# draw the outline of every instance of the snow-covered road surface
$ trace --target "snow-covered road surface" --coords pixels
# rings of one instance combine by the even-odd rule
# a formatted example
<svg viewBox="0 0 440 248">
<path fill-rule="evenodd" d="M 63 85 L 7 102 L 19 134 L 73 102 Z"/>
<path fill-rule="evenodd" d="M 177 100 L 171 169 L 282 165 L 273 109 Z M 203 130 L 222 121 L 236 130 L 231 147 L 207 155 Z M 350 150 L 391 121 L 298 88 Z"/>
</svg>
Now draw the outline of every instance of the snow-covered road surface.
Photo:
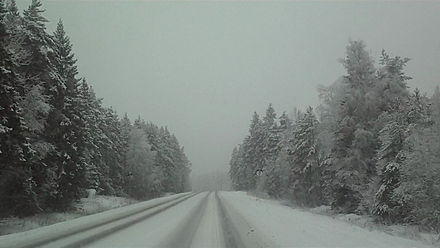
<svg viewBox="0 0 440 248">
<path fill-rule="evenodd" d="M 431 247 L 420 242 L 393 236 L 377 231 L 370 231 L 330 217 L 313 214 L 302 210 L 293 209 L 276 201 L 261 199 L 248 195 L 244 192 L 205 192 L 194 195 L 189 195 L 176 200 L 165 203 L 138 215 L 134 215 L 46 244 L 44 247 L 77 247 L 84 244 L 88 247 L 172 247 L 180 248 L 193 247 L 211 248 L 236 247 L 254 248 L 259 247 L 392 247 Z M 71 242 L 86 237 L 87 242 Z"/>
<path fill-rule="evenodd" d="M 430 247 L 419 242 L 389 235 L 378 231 L 370 231 L 330 217 L 318 215 L 295 209 L 282 205 L 275 201 L 261 199 L 248 195 L 244 192 L 231 192 L 209 193 L 205 192 L 188 199 L 171 208 L 152 217 L 88 245 L 88 247 L 199 247 L 205 248 L 226 247 L 363 247 L 384 247 L 388 248 L 397 247 Z"/>
<path fill-rule="evenodd" d="M 181 248 L 190 247 L 225 247 L 223 238 L 221 220 L 217 207 L 218 207 L 214 193 L 203 192 L 157 215 L 153 216 L 145 221 L 138 223 L 93 243 L 87 247 L 177 247 Z"/>
</svg>

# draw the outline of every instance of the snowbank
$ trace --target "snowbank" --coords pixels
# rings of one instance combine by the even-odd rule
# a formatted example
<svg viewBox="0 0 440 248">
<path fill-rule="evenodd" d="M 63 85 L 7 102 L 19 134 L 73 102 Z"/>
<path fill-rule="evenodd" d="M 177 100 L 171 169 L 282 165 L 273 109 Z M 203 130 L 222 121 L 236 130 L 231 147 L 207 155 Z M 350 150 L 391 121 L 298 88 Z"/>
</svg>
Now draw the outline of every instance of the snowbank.
<svg viewBox="0 0 440 248">
<path fill-rule="evenodd" d="M 82 198 L 80 202 L 76 206 L 76 212 L 80 213 L 84 215 L 94 214 L 100 212 L 111 209 L 126 206 L 132 204 L 137 203 L 138 201 L 131 199 L 120 197 L 108 196 L 104 196 L 98 195 L 91 199 L 89 198 Z"/>
<path fill-rule="evenodd" d="M 113 209 L 99 213 L 74 219 L 69 221 L 62 222 L 28 231 L 0 236 L 0 248 L 5 247 L 32 247 L 38 244 L 44 243 L 55 239 L 76 233 L 85 230 L 119 219 L 138 213 L 147 209 L 152 208 L 166 202 L 188 195 L 189 193 L 182 193 L 171 196 L 159 198 L 119 208 Z"/>
<path fill-rule="evenodd" d="M 338 214 L 333 211 L 330 206 L 319 206 L 319 207 L 308 209 L 302 209 L 316 214 L 325 215 L 335 219 L 349 223 L 360 227 L 365 228 L 371 231 L 376 230 L 395 236 L 407 238 L 414 240 L 421 241 L 428 244 L 440 245 L 440 234 L 429 233 L 422 231 L 420 227 L 412 225 L 388 225 L 382 224 L 377 222 L 374 217 L 362 215 L 352 214 Z"/>
<path fill-rule="evenodd" d="M 248 230 L 248 232 L 264 234 L 265 238 L 268 242 L 276 244 L 280 247 L 378 247 L 388 248 L 395 247 L 401 248 L 406 247 L 432 247 L 431 244 L 424 244 L 423 242 L 390 235 L 380 230 L 369 230 L 346 222 L 346 220 L 341 220 L 334 217 L 315 214 L 303 209 L 296 209 L 281 204 L 280 201 L 263 199 L 249 195 L 244 192 L 221 192 L 220 196 L 233 212 L 237 213 L 236 219 L 242 218 L 246 226 L 242 224 L 243 232 Z M 354 215 L 350 215 L 344 217 L 357 222 L 365 221 Z M 320 209 L 327 210 L 326 206 Z"/>
<path fill-rule="evenodd" d="M 0 220 L 0 235 L 4 235 L 26 231 L 45 226 L 73 219 L 87 215 L 93 214 L 120 207 L 126 206 L 132 204 L 137 203 L 138 201 L 131 199 L 121 197 L 97 195 L 94 199 L 82 198 L 79 202 L 75 204 L 72 211 L 57 213 L 45 213 L 23 218 L 8 218 Z"/>
</svg>

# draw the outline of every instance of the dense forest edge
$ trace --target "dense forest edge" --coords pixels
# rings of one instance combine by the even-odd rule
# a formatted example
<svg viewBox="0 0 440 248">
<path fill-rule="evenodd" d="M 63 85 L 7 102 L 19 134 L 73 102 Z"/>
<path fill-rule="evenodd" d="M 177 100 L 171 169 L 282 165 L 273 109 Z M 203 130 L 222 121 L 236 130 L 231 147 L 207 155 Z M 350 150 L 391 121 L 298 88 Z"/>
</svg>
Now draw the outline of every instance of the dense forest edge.
<svg viewBox="0 0 440 248">
<path fill-rule="evenodd" d="M 315 108 L 309 107 L 302 111 L 297 109 L 291 114 L 278 115 L 270 104 L 262 118 L 255 112 L 251 121 L 248 134 L 239 146 L 234 148 L 230 162 L 230 176 L 235 190 L 263 192 L 274 198 L 287 199 L 299 206 L 310 207 L 328 205 L 338 213 L 351 213 L 373 216 L 378 222 L 386 224 L 404 224 L 417 225 L 428 231 L 440 232 L 440 91 L 438 86 L 432 96 L 423 95 L 418 89 L 410 91 L 406 81 L 412 79 L 404 71 L 409 59 L 390 55 L 383 50 L 376 66 L 363 41 L 349 41 L 345 58 L 340 61 L 346 70 L 346 74 L 329 86 L 319 88 L 320 105 Z"/>
<path fill-rule="evenodd" d="M 72 51 L 72 45 L 60 19 L 54 34 L 48 34 L 45 24 L 49 21 L 43 16 L 44 10 L 39 0 L 33 0 L 27 9 L 20 13 L 14 0 L 0 0 L 0 217 L 15 216 L 25 216 L 43 212 L 64 211 L 69 209 L 73 203 L 83 197 L 87 189 L 95 189 L 98 194 L 121 196 L 143 200 L 159 196 L 166 192 L 178 193 L 190 190 L 189 179 L 190 163 L 176 137 L 165 127 L 161 127 L 139 118 L 131 122 L 126 113 L 122 118 L 111 108 L 103 106 L 101 98 L 97 97 L 91 85 L 83 78 L 78 78 L 77 62 Z"/>
</svg>

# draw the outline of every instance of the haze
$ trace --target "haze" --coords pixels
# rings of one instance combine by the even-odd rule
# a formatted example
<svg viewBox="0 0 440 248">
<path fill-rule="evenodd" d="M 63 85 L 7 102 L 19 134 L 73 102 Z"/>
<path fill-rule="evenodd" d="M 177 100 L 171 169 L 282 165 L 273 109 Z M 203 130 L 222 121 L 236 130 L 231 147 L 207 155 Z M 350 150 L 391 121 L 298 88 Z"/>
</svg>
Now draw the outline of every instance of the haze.
<svg viewBox="0 0 440 248">
<path fill-rule="evenodd" d="M 437 28 L 440 21 L 440 3 L 432 2 L 373 3 L 321 2 L 187 2 L 99 1 L 44 1 L 49 30 L 54 30 L 58 19 L 62 16 L 66 31 L 73 42 L 81 76 L 85 76 L 106 105 L 112 106 L 122 115 L 125 111 L 133 118 L 140 116 L 159 125 L 166 125 L 178 137 L 193 165 L 192 170 L 194 175 L 217 170 L 227 171 L 231 151 L 245 136 L 253 110 L 262 113 L 270 102 L 278 112 L 318 105 L 317 86 L 330 84 L 345 72 L 336 59 L 343 57 L 349 39 L 360 39 L 365 41 L 373 56 L 377 58 L 382 48 L 394 55 L 412 58 L 406 70 L 414 79 L 409 82 L 411 87 L 418 87 L 427 92 L 431 91 L 440 81 L 440 33 Z M 19 6 L 24 9 L 30 1 L 18 1 Z"/>
</svg>

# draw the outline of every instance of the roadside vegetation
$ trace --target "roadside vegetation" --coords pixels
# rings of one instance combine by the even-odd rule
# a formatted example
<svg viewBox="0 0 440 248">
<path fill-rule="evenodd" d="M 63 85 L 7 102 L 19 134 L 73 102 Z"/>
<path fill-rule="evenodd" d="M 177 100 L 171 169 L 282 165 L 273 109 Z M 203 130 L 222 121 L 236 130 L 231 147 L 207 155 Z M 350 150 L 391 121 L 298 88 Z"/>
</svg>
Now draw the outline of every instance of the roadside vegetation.
<svg viewBox="0 0 440 248">
<path fill-rule="evenodd" d="M 77 64 L 70 40 L 64 29 L 63 21 L 59 20 L 55 32 L 51 33 L 47 31 L 42 3 L 38 0 L 32 0 L 28 8 L 20 13 L 14 0 L 0 0 L 0 218 L 31 216 L 37 214 L 56 212 L 75 211 L 75 204 L 84 196 L 87 189 L 94 189 L 100 195 L 127 197 L 142 200 L 159 196 L 166 192 L 180 193 L 190 189 L 189 184 L 190 163 L 176 137 L 165 127 L 160 127 L 139 117 L 132 122 L 126 113 L 122 118 L 111 108 L 105 106 L 85 78 L 79 78 Z"/>
<path fill-rule="evenodd" d="M 346 56 L 340 60 L 347 72 L 329 86 L 319 87 L 320 105 L 315 108 L 309 107 L 304 110 L 296 110 L 289 115 L 285 113 L 278 116 L 270 104 L 263 117 L 254 112 L 248 134 L 241 144 L 234 149 L 230 163 L 230 174 L 234 189 L 239 190 L 263 192 L 271 197 L 286 199 L 298 206 L 311 208 L 327 204 L 335 214 L 355 214 L 372 216 L 375 221 L 386 224 L 416 225 L 425 230 L 440 233 L 440 154 L 440 91 L 438 86 L 431 95 L 427 95 L 416 89 L 409 89 L 407 82 L 412 78 L 405 73 L 405 66 L 411 60 L 398 56 L 392 56 L 383 50 L 377 64 L 367 51 L 363 41 L 350 41 L 346 49 Z"/>
</svg>

